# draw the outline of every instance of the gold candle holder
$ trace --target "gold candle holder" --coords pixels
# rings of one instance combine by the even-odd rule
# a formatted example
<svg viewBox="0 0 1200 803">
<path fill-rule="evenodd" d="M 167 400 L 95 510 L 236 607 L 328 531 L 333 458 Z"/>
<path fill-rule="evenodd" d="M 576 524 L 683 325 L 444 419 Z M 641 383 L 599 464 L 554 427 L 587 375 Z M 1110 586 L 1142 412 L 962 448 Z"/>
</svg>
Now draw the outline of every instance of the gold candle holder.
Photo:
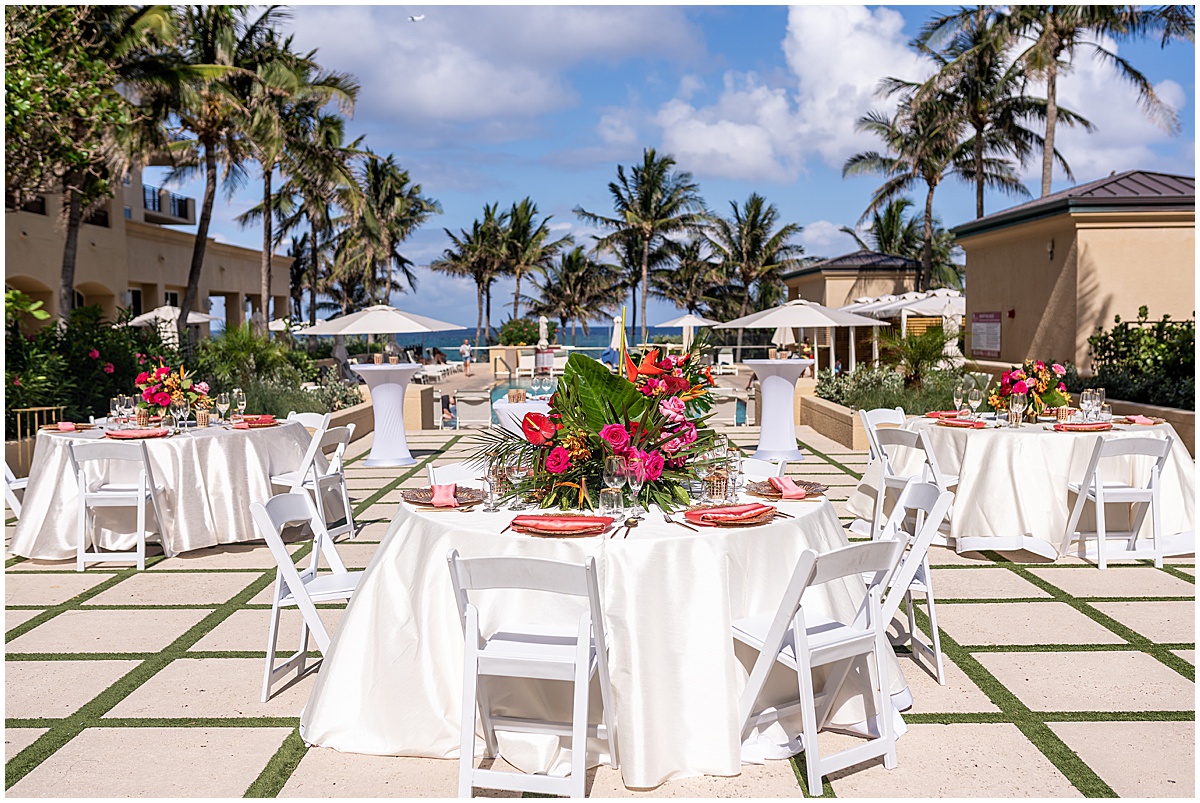
<svg viewBox="0 0 1200 803">
<path fill-rule="evenodd" d="M 210 412 L 206 409 L 199 409 L 196 414 L 197 422 L 197 426 L 200 427 L 205 428 L 210 426 Z"/>
<path fill-rule="evenodd" d="M 372 355 L 373 363 L 376 365 L 383 365 L 383 355 L 378 353 Z"/>
<path fill-rule="evenodd" d="M 150 414 L 148 409 L 144 408 L 139 408 L 136 413 L 135 419 L 137 427 L 144 428 L 149 427 L 150 421 Z"/>
</svg>

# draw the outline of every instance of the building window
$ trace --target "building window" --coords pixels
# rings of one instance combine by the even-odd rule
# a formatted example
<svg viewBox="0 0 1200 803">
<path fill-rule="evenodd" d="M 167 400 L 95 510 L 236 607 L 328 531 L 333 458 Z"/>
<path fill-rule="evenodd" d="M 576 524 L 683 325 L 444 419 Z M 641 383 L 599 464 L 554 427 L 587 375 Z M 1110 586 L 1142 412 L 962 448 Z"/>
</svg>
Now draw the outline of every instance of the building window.
<svg viewBox="0 0 1200 803">
<path fill-rule="evenodd" d="M 36 214 L 46 215 L 46 202 L 44 197 L 39 195 L 29 199 L 19 207 L 20 211 Z M 5 195 L 5 203 L 6 209 L 18 209 L 15 194 L 6 192 Z"/>
<path fill-rule="evenodd" d="M 142 289 L 131 288 L 129 292 L 130 300 L 129 307 L 135 317 L 143 313 L 142 298 Z"/>
<path fill-rule="evenodd" d="M 85 218 L 83 222 L 92 225 L 107 228 L 110 226 L 110 222 L 108 210 L 103 207 L 94 211 Z"/>
<path fill-rule="evenodd" d="M 73 291 L 73 309 L 81 308 L 86 305 L 84 295 L 77 290 Z"/>
<path fill-rule="evenodd" d="M 143 185 L 143 204 L 145 209 L 154 212 L 161 212 L 161 197 L 159 193 L 159 188 L 149 185 Z"/>
<path fill-rule="evenodd" d="M 131 219 L 132 215 L 131 206 L 124 206 L 123 211 L 125 220 Z"/>
<path fill-rule="evenodd" d="M 178 291 L 168 291 L 170 290 L 164 292 L 164 303 L 169 306 L 179 307 L 180 303 L 180 300 Z"/>
</svg>

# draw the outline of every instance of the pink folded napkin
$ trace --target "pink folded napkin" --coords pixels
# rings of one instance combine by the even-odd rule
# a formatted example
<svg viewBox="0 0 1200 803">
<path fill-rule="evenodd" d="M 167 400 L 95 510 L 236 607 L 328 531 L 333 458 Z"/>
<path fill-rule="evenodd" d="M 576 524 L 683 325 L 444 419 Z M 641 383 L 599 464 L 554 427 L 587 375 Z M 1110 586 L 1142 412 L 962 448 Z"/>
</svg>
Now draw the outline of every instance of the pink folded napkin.
<svg viewBox="0 0 1200 803">
<path fill-rule="evenodd" d="M 783 499 L 790 500 L 800 500 L 806 498 L 806 491 L 798 487 L 792 479 L 785 477 L 772 476 L 767 480 L 774 489 L 782 494 Z"/>
<path fill-rule="evenodd" d="M 769 510 L 775 510 L 772 506 L 756 503 L 700 510 L 689 510 L 684 513 L 685 518 L 691 523 L 706 526 L 714 526 L 719 522 L 732 522 L 749 520 L 756 518 Z"/>
<path fill-rule="evenodd" d="M 984 428 L 988 425 L 983 421 L 971 421 L 954 418 L 944 418 L 939 421 L 939 425 L 961 428 Z"/>
<path fill-rule="evenodd" d="M 72 422 L 58 422 L 57 426 L 59 431 L 64 432 L 71 432 L 76 431 L 76 425 Z"/>
<path fill-rule="evenodd" d="M 244 422 L 235 423 L 233 426 L 234 429 L 249 430 L 250 428 L 249 424 Z"/>
<path fill-rule="evenodd" d="M 434 507 L 457 507 L 458 505 L 456 498 L 456 484 L 451 483 L 442 485 L 436 484 L 432 485 L 432 497 L 431 502 Z"/>
<path fill-rule="evenodd" d="M 1090 432 L 1105 431 L 1113 429 L 1111 423 L 1105 422 L 1088 422 L 1084 423 L 1059 423 L 1054 425 L 1053 430 L 1067 432 Z"/>
<path fill-rule="evenodd" d="M 925 416 L 931 418 L 940 419 L 951 418 L 955 418 L 959 415 L 957 410 L 949 410 L 945 411 L 931 411 L 926 413 Z"/>
<path fill-rule="evenodd" d="M 1140 415 L 1126 415 L 1126 421 L 1131 424 L 1148 425 L 1154 424 L 1153 420 L 1147 417 Z"/>
<path fill-rule="evenodd" d="M 163 437 L 167 435 L 169 431 L 165 428 L 156 428 L 154 429 L 143 429 L 113 430 L 106 433 L 106 437 L 114 439 L 142 439 Z"/>
<path fill-rule="evenodd" d="M 514 517 L 511 523 L 514 528 L 518 528 L 555 533 L 567 533 L 588 531 L 594 529 L 607 527 L 613 523 L 614 518 L 603 516 L 565 516 L 543 515 L 524 515 Z"/>
</svg>

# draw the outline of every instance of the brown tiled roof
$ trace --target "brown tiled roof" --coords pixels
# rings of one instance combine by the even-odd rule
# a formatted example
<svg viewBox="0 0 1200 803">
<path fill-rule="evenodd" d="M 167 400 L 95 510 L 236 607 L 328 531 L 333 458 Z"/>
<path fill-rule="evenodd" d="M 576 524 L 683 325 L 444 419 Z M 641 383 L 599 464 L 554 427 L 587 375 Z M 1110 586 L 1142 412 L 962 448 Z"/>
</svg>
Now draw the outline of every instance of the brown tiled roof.
<svg viewBox="0 0 1200 803">
<path fill-rule="evenodd" d="M 852 253 L 805 265 L 783 275 L 784 279 L 825 271 L 869 272 L 875 270 L 881 271 L 914 270 L 920 266 L 919 261 L 895 255 L 886 254 L 863 249 Z"/>
<path fill-rule="evenodd" d="M 952 230 L 958 238 L 1031 220 L 1074 211 L 1159 210 L 1195 210 L 1195 179 L 1191 176 L 1184 176 L 1138 170 L 1130 170 L 1066 189 L 965 223 Z"/>
</svg>

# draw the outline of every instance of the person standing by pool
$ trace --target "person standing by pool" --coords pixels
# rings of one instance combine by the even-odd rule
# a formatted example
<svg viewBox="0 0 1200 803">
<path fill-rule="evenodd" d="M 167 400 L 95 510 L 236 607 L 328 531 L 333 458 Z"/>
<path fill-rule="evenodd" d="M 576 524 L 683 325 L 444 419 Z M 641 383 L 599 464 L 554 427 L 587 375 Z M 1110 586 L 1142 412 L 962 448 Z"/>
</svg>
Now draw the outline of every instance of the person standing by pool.
<svg viewBox="0 0 1200 803">
<path fill-rule="evenodd" d="M 464 376 L 469 377 L 470 375 L 470 366 L 472 354 L 472 350 L 470 345 L 468 339 L 465 339 L 459 349 L 461 358 L 464 364 Z"/>
</svg>

